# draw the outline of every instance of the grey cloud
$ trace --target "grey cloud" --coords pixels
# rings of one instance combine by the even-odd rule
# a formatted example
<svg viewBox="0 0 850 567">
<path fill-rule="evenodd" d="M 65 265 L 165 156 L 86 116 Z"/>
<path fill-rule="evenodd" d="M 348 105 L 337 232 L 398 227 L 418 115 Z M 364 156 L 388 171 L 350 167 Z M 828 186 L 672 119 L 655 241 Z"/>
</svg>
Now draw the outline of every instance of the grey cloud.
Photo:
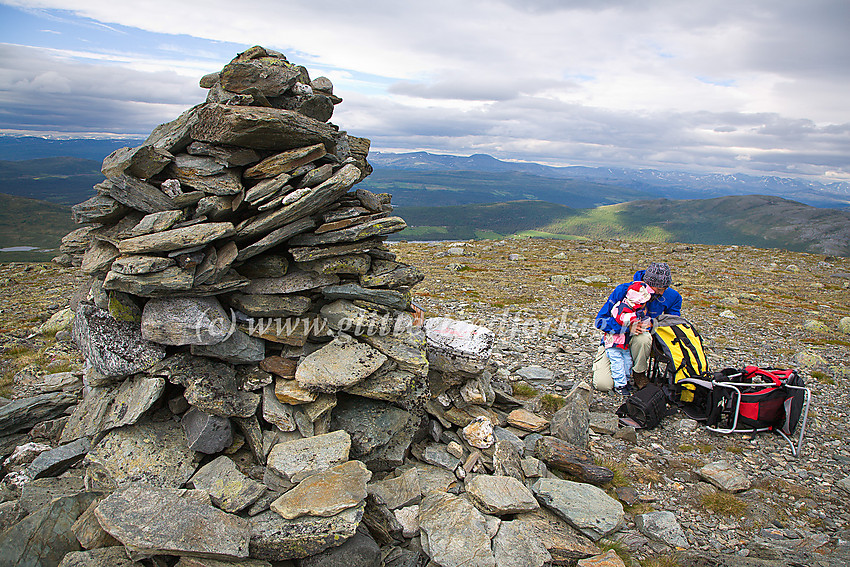
<svg viewBox="0 0 850 567">
<path fill-rule="evenodd" d="M 16 130 L 50 130 L 80 132 L 87 131 L 144 134 L 160 123 L 174 118 L 176 109 L 201 102 L 206 93 L 197 86 L 197 80 L 181 76 L 171 71 L 159 73 L 136 71 L 122 66 L 86 63 L 33 48 L 0 44 L 0 58 L 3 70 L 0 74 L 0 101 L 4 110 L 0 114 L 0 128 Z"/>
</svg>

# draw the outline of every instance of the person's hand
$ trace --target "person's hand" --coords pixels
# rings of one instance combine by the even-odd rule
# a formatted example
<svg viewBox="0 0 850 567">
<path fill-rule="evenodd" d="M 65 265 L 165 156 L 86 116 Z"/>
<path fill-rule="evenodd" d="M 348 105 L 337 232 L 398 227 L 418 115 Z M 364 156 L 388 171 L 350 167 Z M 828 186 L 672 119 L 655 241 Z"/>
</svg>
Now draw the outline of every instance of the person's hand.
<svg viewBox="0 0 850 567">
<path fill-rule="evenodd" d="M 646 329 L 644 327 L 643 321 L 633 321 L 630 326 L 630 333 L 634 335 L 638 335 L 643 333 Z"/>
</svg>

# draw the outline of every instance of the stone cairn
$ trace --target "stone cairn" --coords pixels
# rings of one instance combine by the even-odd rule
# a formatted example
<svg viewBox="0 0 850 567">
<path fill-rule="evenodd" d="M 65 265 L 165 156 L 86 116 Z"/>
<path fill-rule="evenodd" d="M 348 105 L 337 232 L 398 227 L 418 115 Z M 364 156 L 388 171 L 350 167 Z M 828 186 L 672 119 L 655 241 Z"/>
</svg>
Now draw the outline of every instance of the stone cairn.
<svg viewBox="0 0 850 567">
<path fill-rule="evenodd" d="M 86 359 L 82 400 L 64 390 L 15 401 L 0 409 L 0 436 L 51 438 L 58 447 L 16 451 L 5 463 L 4 491 L 17 491 L 19 520 L 0 539 L 0 557 L 16 557 L 24 564 L 213 566 L 224 560 L 246 565 L 327 565 L 412 567 L 426 564 L 444 566 L 568 565 L 600 552 L 593 542 L 622 526 L 623 507 L 595 486 L 612 478 L 568 434 L 545 435 L 573 420 L 586 439 L 588 401 L 579 387 L 552 426 L 492 382 L 488 364 L 495 337 L 489 329 L 446 318 L 426 319 L 412 306 L 410 288 L 423 279 L 421 270 L 399 262 L 383 241 L 406 224 L 391 214 L 390 196 L 352 188 L 372 171 L 366 160 L 369 144 L 328 123 L 338 99 L 328 78 L 310 79 L 306 69 L 265 48 L 253 47 L 201 82 L 208 100 L 156 129 L 140 147 L 119 149 L 106 158 L 96 196 L 72 208 L 75 220 L 86 225 L 64 238 L 62 262 L 79 266 L 92 280 L 73 300 L 72 336 Z M 551 468 L 569 472 L 577 483 L 553 474 Z"/>
</svg>

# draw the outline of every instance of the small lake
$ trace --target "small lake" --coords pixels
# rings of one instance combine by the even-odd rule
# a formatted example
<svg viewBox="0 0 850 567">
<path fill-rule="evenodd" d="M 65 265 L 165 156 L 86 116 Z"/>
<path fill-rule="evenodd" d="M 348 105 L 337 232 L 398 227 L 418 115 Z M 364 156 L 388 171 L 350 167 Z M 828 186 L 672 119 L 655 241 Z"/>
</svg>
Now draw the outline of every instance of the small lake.
<svg viewBox="0 0 850 567">
<path fill-rule="evenodd" d="M 38 247 L 30 246 L 14 246 L 12 247 L 0 248 L 0 252 L 25 252 L 29 251 L 38 250 Z"/>
</svg>

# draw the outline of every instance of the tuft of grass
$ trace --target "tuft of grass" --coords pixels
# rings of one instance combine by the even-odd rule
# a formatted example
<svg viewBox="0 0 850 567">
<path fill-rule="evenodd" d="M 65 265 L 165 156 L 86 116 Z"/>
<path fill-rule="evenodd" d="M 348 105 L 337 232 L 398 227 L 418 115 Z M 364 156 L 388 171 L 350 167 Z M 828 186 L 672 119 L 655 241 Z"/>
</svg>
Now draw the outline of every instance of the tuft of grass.
<svg viewBox="0 0 850 567">
<path fill-rule="evenodd" d="M 704 454 L 708 454 L 714 449 L 713 445 L 709 444 L 701 444 L 696 446 L 697 449 L 700 453 Z"/>
<path fill-rule="evenodd" d="M 778 494 L 789 495 L 798 498 L 807 498 L 811 496 L 810 491 L 804 486 L 794 484 L 780 478 L 774 477 L 767 477 L 759 479 L 752 483 L 751 487 Z"/>
<path fill-rule="evenodd" d="M 614 475 L 612 480 L 608 484 L 607 486 L 615 487 L 628 486 L 631 484 L 624 471 L 621 464 L 613 459 L 606 457 L 594 457 L 594 463 L 598 466 L 606 468 L 612 471 Z"/>
<path fill-rule="evenodd" d="M 620 540 L 602 539 L 597 542 L 597 546 L 601 549 L 602 554 L 612 550 L 621 558 L 626 565 L 630 565 L 633 561 L 631 552 L 626 544 Z"/>
<path fill-rule="evenodd" d="M 562 396 L 554 394 L 550 394 L 544 394 L 541 399 L 541 406 L 543 410 L 552 413 L 556 412 L 567 404 Z"/>
<path fill-rule="evenodd" d="M 713 513 L 731 517 L 741 517 L 747 512 L 747 504 L 732 494 L 723 492 L 717 492 L 712 494 L 705 494 L 701 496 L 700 501 L 705 508 Z"/>
<path fill-rule="evenodd" d="M 629 478 L 642 483 L 659 483 L 664 477 L 657 471 L 647 467 L 640 466 L 636 466 L 630 468 L 626 474 Z"/>
<path fill-rule="evenodd" d="M 648 557 L 641 561 L 639 561 L 641 567 L 679 567 L 681 564 L 681 556 L 677 553 L 672 554 L 668 554 L 650 557 Z"/>
<path fill-rule="evenodd" d="M 696 446 L 689 444 L 682 444 L 680 445 L 679 446 L 679 451 L 684 452 L 691 452 L 695 450 L 696 450 Z"/>
<path fill-rule="evenodd" d="M 537 389 L 525 382 L 516 382 L 512 384 L 512 394 L 517 397 L 530 398 L 535 396 L 539 393 Z"/>
<path fill-rule="evenodd" d="M 728 445 L 724 447 L 725 451 L 731 453 L 735 454 L 740 455 L 743 453 L 743 448 L 739 446 L 735 445 Z"/>
<path fill-rule="evenodd" d="M 823 371 L 815 370 L 811 372 L 811 377 L 821 384 L 833 385 L 837 385 L 836 380 Z"/>
</svg>

